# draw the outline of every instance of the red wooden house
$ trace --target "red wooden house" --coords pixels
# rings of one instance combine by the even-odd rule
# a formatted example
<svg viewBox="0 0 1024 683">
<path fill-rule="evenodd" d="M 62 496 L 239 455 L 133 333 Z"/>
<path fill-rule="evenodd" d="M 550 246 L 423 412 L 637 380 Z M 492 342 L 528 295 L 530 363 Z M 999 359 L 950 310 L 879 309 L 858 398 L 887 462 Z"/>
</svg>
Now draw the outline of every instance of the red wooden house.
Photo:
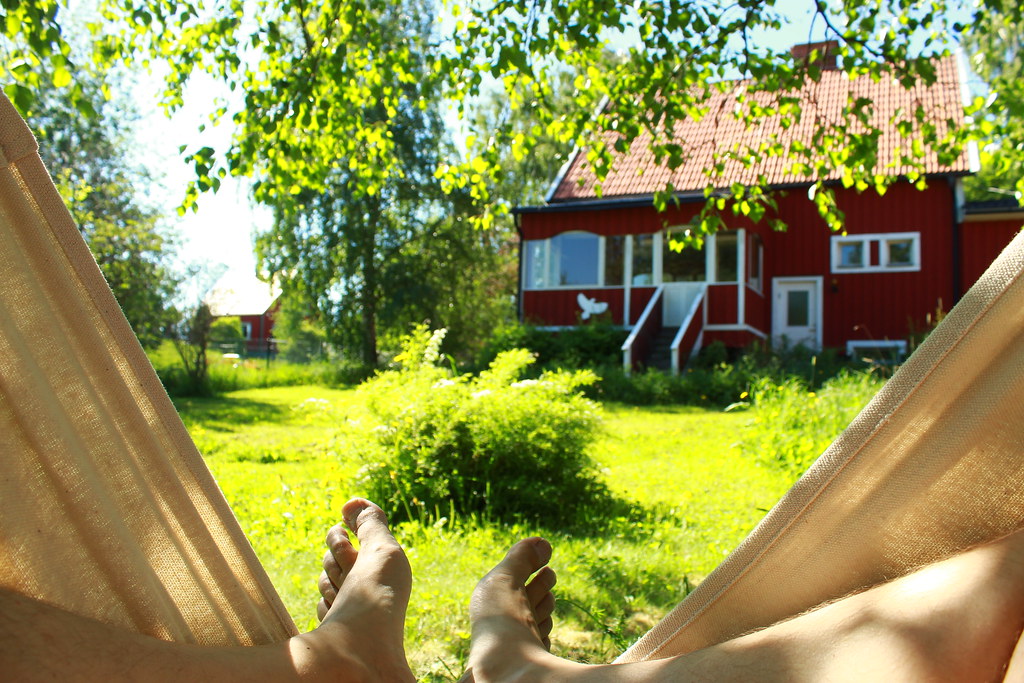
<svg viewBox="0 0 1024 683">
<path fill-rule="evenodd" d="M 273 333 L 276 313 L 278 312 L 280 291 L 275 287 L 258 280 L 254 275 L 238 273 L 228 273 L 219 280 L 206 297 L 206 301 L 214 317 L 236 317 L 240 319 L 243 342 L 241 349 L 230 349 L 234 351 L 243 351 L 246 355 L 267 356 L 277 352 Z"/>
<path fill-rule="evenodd" d="M 519 303 L 522 320 L 551 328 L 577 325 L 599 313 L 632 331 L 623 349 L 626 368 L 644 362 L 656 344 L 670 345 L 672 369 L 676 372 L 702 346 L 718 340 L 733 348 L 759 341 L 837 348 L 849 354 L 866 345 L 904 351 L 909 332 L 924 327 L 927 314 L 952 305 L 1024 223 L 1024 214 L 965 212 L 960 180 L 973 169 L 968 153 L 945 165 L 933 153 L 924 159 L 928 188 L 921 190 L 900 179 L 883 195 L 836 187 L 838 205 L 845 215 L 845 233 L 829 232 L 808 195 L 808 179 L 787 172 L 781 159 L 769 159 L 761 169 L 726 168 L 720 187 L 748 182 L 764 172 L 777 203 L 777 215 L 789 228 L 783 233 L 741 217 L 726 218 L 729 228 L 706 240 L 703 250 L 670 251 L 668 235 L 684 230 L 703 205 L 707 166 L 714 153 L 775 133 L 788 140 L 809 139 L 809 126 L 799 124 L 783 131 L 773 120 L 751 130 L 731 116 L 725 93 L 700 122 L 687 120 L 676 125 L 674 139 L 685 146 L 690 160 L 674 171 L 656 164 L 647 137 L 637 138 L 626 153 L 617 155 L 599 193 L 582 153 L 570 160 L 554 184 L 545 205 L 515 210 L 522 243 Z M 804 119 L 839 116 L 849 94 L 868 97 L 875 103 L 875 120 L 888 122 L 899 109 L 912 112 L 919 102 L 938 120 L 963 118 L 963 78 L 955 57 L 937 59 L 937 82 L 906 89 L 892 82 L 848 78 L 842 71 L 827 67 L 818 83 L 808 83 L 804 93 Z M 901 179 L 909 169 L 894 163 L 901 140 L 895 129 L 880 138 L 879 167 Z M 678 204 L 660 213 L 653 206 L 653 193 L 668 183 L 676 189 Z"/>
</svg>

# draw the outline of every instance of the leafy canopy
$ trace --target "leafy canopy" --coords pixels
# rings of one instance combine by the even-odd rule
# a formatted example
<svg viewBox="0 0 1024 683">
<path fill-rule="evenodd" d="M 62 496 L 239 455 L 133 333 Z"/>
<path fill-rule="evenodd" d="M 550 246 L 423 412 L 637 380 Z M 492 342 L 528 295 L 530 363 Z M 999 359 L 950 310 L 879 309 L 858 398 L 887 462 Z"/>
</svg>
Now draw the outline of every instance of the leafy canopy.
<svg viewBox="0 0 1024 683">
<path fill-rule="evenodd" d="M 749 123 L 773 115 L 792 122 L 801 118 L 800 102 L 784 95 L 821 73 L 813 63 L 792 59 L 768 40 L 788 21 L 777 0 L 642 0 L 629 4 L 592 0 L 450 0 L 441 38 L 432 47 L 429 76 L 418 76 L 416 51 L 402 45 L 388 46 L 378 0 L 339 0 L 327 4 L 302 0 L 101 0 L 102 21 L 93 25 L 96 58 L 100 64 L 162 62 L 168 67 L 163 103 L 172 109 L 182 104 L 188 79 L 198 70 L 222 80 L 241 100 L 211 105 L 213 120 L 230 118 L 236 130 L 229 150 L 186 149 L 197 173 L 186 201 L 218 185 L 227 173 L 254 176 L 256 199 L 273 204 L 281 197 L 326 189 L 333 168 L 349 168 L 353 200 L 377 194 L 398 168 L 394 130 L 403 87 L 420 77 L 419 87 L 445 98 L 466 121 L 478 96 L 496 86 L 505 92 L 512 111 L 530 111 L 537 125 L 527 132 L 502 122 L 467 139 L 471 154 L 437 169 L 447 186 L 464 188 L 479 204 L 481 224 L 490 225 L 490 190 L 504 170 L 498 162 L 507 148 L 521 159 L 542 135 L 583 147 L 599 180 L 607 173 L 613 151 L 647 130 L 655 156 L 672 168 L 685 160 L 679 144 L 661 133 L 682 117 L 705 115 L 708 98 L 734 77 L 752 78 L 738 99 L 737 115 Z M 966 0 L 807 0 L 786 3 L 786 11 L 806 9 L 824 38 L 838 40 L 840 65 L 849 75 L 896 79 L 906 87 L 935 79 L 931 64 L 913 57 L 945 50 L 966 28 L 950 17 L 966 15 L 975 31 L 986 31 L 989 16 L 1019 18 L 1021 9 L 1003 0 L 985 0 L 968 8 Z M 751 149 L 730 149 L 729 156 L 749 164 L 775 155 L 803 170 L 816 187 L 817 206 L 833 227 L 839 225 L 833 199 L 820 180 L 826 170 L 840 169 L 845 186 L 883 189 L 891 179 L 876 173 L 874 143 L 882 126 L 913 126 L 922 140 L 908 156 L 920 160 L 928 149 L 947 156 L 965 142 L 968 131 L 941 125 L 921 125 L 918 112 L 906 112 L 906 120 L 872 123 L 869 102 L 848 102 L 846 123 L 815 121 L 815 148 L 791 149 L 769 140 Z M 29 99 L 34 73 L 47 68 L 70 70 L 57 4 L 7 1 L 0 16 L 13 57 L 1 74 L 20 107 Z M 993 127 L 1015 113 L 1021 98 L 999 96 L 1016 91 L 1014 82 L 994 78 L 995 96 L 972 105 L 981 133 L 1003 133 L 1014 150 L 1014 132 Z M 730 187 L 732 204 L 758 219 L 772 200 L 754 187 Z M 574 109 L 568 114 L 548 106 L 561 72 L 574 73 Z M 609 64 L 603 57 L 611 38 L 620 34 L 632 37 L 622 62 Z M 362 114 L 369 107 L 381 106 L 386 116 L 367 120 Z M 716 228 L 713 202 L 702 228 Z M 660 207 L 672 198 L 671 186 L 655 198 Z M 715 186 L 715 167 L 708 169 L 708 191 Z M 615 106 L 598 108 L 605 99 Z"/>
</svg>

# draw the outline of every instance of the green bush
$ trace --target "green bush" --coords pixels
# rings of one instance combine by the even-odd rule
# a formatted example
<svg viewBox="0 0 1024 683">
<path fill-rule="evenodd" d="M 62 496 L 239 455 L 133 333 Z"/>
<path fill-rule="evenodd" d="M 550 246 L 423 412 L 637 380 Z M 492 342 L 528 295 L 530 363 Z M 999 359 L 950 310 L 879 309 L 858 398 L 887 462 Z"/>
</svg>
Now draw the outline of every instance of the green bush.
<svg viewBox="0 0 1024 683">
<path fill-rule="evenodd" d="M 870 373 L 844 371 L 828 381 L 817 391 L 810 391 L 802 379 L 792 378 L 779 382 L 769 378 L 762 378 L 756 382 L 751 392 L 751 399 L 755 409 L 743 443 L 743 450 L 750 455 L 795 472 L 803 472 L 846 427 L 881 386 L 882 381 Z"/>
<path fill-rule="evenodd" d="M 542 369 L 560 368 L 565 369 L 593 368 L 609 365 L 621 364 L 622 356 L 621 347 L 628 335 L 628 331 L 607 321 L 597 320 L 579 326 L 558 330 L 546 330 L 527 324 L 514 323 L 496 329 L 486 343 L 477 361 L 477 368 L 487 367 L 501 352 L 520 348 L 530 350 L 536 357 L 536 367 Z"/>
<path fill-rule="evenodd" d="M 602 424 L 598 405 L 580 395 L 578 389 L 596 379 L 592 372 L 546 372 L 536 379 L 519 379 L 535 358 L 524 348 L 501 352 L 480 376 L 456 375 L 437 365 L 443 330 L 432 335 L 422 326 L 404 342 L 398 369 L 384 372 L 359 387 L 365 404 L 380 423 L 366 448 L 363 474 L 369 496 L 400 512 L 397 519 L 450 514 L 478 514 L 504 521 L 532 520 L 555 525 L 570 524 L 587 516 L 587 512 L 610 501 L 587 451 Z"/>
</svg>

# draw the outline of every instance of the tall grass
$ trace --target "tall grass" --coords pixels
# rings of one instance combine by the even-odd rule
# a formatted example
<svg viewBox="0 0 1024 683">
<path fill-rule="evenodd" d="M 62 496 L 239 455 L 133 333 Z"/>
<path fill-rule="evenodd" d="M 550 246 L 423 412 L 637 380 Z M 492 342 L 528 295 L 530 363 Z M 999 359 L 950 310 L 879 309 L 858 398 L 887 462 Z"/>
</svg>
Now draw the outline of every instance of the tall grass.
<svg viewBox="0 0 1024 683">
<path fill-rule="evenodd" d="M 357 385 L 371 375 L 372 371 L 359 362 L 341 358 L 308 363 L 295 363 L 276 358 L 240 358 L 226 357 L 214 351 L 208 352 L 209 365 L 205 386 L 196 387 L 184 371 L 179 358 L 171 342 L 165 341 L 160 347 L 147 352 L 150 359 L 165 389 L 172 397 L 209 396 L 248 389 L 311 385 L 336 387 Z"/>
<path fill-rule="evenodd" d="M 883 380 L 871 372 L 844 371 L 827 381 L 816 391 L 810 390 L 803 380 L 792 378 L 781 381 L 763 378 L 755 382 L 749 394 L 756 409 L 743 438 L 743 451 L 750 456 L 782 467 L 794 473 L 804 472 L 852 420 L 883 384 Z"/>
</svg>

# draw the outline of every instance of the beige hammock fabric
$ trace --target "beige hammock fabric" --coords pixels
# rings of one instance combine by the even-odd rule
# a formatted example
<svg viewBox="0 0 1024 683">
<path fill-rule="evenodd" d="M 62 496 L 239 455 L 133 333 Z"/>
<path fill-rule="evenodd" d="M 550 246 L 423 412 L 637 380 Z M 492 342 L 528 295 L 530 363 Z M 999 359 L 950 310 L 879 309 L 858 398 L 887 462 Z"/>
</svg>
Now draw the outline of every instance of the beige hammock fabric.
<svg viewBox="0 0 1024 683">
<path fill-rule="evenodd" d="M 907 573 L 912 569 L 1009 533 L 1024 524 L 1024 234 L 1019 234 L 986 273 L 854 421 L 749 536 L 715 571 L 663 620 L 618 659 L 624 662 L 662 658 L 694 651 L 806 611 L 814 606 Z"/>
<path fill-rule="evenodd" d="M 61 606 L 73 612 L 168 640 L 206 644 L 258 644 L 282 640 L 297 631 L 148 362 L 40 160 L 34 138 L 9 101 L 0 94 L 0 407 L 0 586 Z"/>
</svg>

